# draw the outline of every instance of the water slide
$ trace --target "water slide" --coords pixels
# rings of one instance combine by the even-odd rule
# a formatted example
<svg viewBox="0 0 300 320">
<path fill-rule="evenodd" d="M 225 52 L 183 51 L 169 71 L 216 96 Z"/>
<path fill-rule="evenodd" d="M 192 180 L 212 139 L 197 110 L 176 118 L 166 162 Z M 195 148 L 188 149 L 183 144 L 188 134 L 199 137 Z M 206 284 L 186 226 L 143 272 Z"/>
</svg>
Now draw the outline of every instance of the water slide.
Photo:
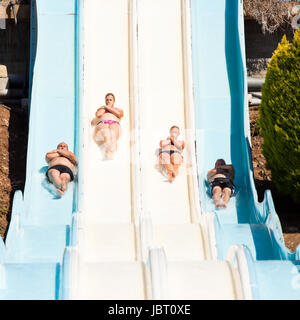
<svg viewBox="0 0 300 320">
<path fill-rule="evenodd" d="M 208 215 L 211 220 L 211 229 L 215 235 L 215 256 L 224 260 L 231 245 L 243 245 L 245 248 L 252 287 L 252 298 L 259 299 L 300 299 L 299 282 L 299 269 L 300 245 L 294 253 L 285 248 L 280 222 L 275 210 L 270 191 L 266 191 L 264 201 L 259 204 L 254 182 L 251 155 L 251 142 L 249 128 L 244 36 L 242 1 L 216 1 L 212 2 L 191 0 L 192 23 L 193 53 L 193 76 L 195 103 L 197 154 L 200 200 L 204 215 Z M 236 192 L 226 209 L 215 209 L 206 180 L 206 172 L 214 167 L 215 160 L 223 157 L 226 162 L 234 165 L 236 173 L 235 181 Z"/>
<path fill-rule="evenodd" d="M 19 191 L 15 194 L 11 221 L 5 245 L 0 243 L 0 299 L 264 299 L 299 298 L 299 284 L 298 251 L 294 254 L 287 252 L 284 244 L 277 239 L 279 225 L 269 192 L 263 204 L 257 203 L 249 157 L 246 105 L 245 101 L 243 37 L 241 26 L 241 3 L 237 1 L 218 1 L 212 5 L 205 1 L 155 0 L 100 0 L 78 1 L 38 0 L 33 2 L 32 15 L 35 19 L 32 28 L 32 81 L 26 184 L 24 195 Z M 122 133 L 114 160 L 105 160 L 101 151 L 92 139 L 93 129 L 90 124 L 96 109 L 103 104 L 106 92 L 113 92 L 116 96 L 116 106 L 124 109 L 124 117 L 121 122 Z M 44 177 L 46 152 L 53 149 L 63 139 L 79 159 L 78 177 L 62 199 L 57 199 Z M 237 166 L 236 183 L 239 189 L 229 208 L 221 212 L 215 211 L 207 191 L 205 172 L 212 167 L 216 157 L 221 157 Z M 167 137 L 169 128 L 175 123 L 181 130 L 181 139 L 185 140 L 184 162 L 174 183 L 170 184 L 157 167 L 157 151 L 160 140 Z M 274 252 L 287 254 L 279 257 Z"/>
<path fill-rule="evenodd" d="M 171 0 L 157 1 L 90 0 L 83 3 L 82 39 L 84 68 L 82 78 L 82 121 L 81 125 L 82 147 L 80 168 L 82 176 L 78 221 L 78 234 L 76 246 L 69 250 L 67 264 L 70 270 L 70 276 L 64 291 L 69 299 L 234 299 L 242 297 L 240 279 L 233 266 L 226 261 L 211 261 L 205 228 L 200 225 L 200 214 L 194 144 L 192 139 L 193 129 L 193 111 L 190 77 L 190 62 L 185 51 L 189 43 L 185 33 L 187 21 L 182 18 L 187 9 L 184 2 Z M 104 104 L 104 97 L 107 92 L 113 92 L 116 96 L 116 106 L 124 110 L 124 117 L 121 121 L 122 135 L 118 143 L 119 147 L 114 160 L 107 160 L 92 138 L 94 129 L 90 124 L 98 107 Z M 171 185 L 157 167 L 157 151 L 160 139 L 166 139 L 170 127 L 175 124 L 181 128 L 182 137 L 186 142 L 185 162 L 176 181 Z"/>
<path fill-rule="evenodd" d="M 26 183 L 24 193 L 18 191 L 14 194 L 12 213 L 5 244 L 1 240 L 0 249 L 1 276 L 0 293 L 1 299 L 59 299 L 59 294 L 61 271 L 61 265 L 65 247 L 71 245 L 70 232 L 72 221 L 72 212 L 76 205 L 75 201 L 76 185 L 71 184 L 68 192 L 63 199 L 58 199 L 45 178 L 46 167 L 45 156 L 46 152 L 56 149 L 57 144 L 62 141 L 68 143 L 70 150 L 74 150 L 75 146 L 76 109 L 75 104 L 75 31 L 74 16 L 76 8 L 74 0 L 54 1 L 37 0 L 32 2 L 31 15 L 31 58 L 30 65 L 31 71 L 30 116 L 27 158 Z"/>
</svg>

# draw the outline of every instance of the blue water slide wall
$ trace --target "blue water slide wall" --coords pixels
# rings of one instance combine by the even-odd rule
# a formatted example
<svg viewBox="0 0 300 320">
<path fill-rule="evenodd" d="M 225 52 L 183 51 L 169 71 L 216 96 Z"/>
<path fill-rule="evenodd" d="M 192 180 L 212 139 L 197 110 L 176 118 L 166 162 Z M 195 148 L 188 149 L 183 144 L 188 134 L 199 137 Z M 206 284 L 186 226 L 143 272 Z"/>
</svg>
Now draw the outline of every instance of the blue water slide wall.
<svg viewBox="0 0 300 320">
<path fill-rule="evenodd" d="M 284 260 L 255 260 L 252 255 L 249 249 L 245 245 L 244 250 L 248 265 L 252 291 L 252 297 L 256 300 L 300 300 L 300 261 Z"/>
<path fill-rule="evenodd" d="M 84 68 L 83 53 L 83 14 L 84 0 L 76 0 L 76 12 L 75 31 L 76 39 L 75 62 L 75 101 L 76 111 L 75 152 L 80 165 L 83 141 L 83 109 L 82 104 L 84 91 L 83 88 L 83 72 Z M 71 260 L 72 252 L 76 251 L 77 239 L 77 230 L 78 218 L 81 211 L 81 200 L 83 196 L 83 189 L 81 176 L 83 175 L 79 164 L 79 168 L 77 176 L 77 180 L 78 180 L 74 194 L 74 212 L 72 222 L 69 246 L 65 249 L 63 257 L 62 268 L 60 283 L 60 287 L 59 300 L 70 300 L 71 270 Z"/>
<path fill-rule="evenodd" d="M 24 195 L 20 190 L 15 193 L 13 201 L 12 215 L 5 244 L 1 243 L 0 250 L 1 257 L 0 280 L 0 299 L 58 299 L 61 279 L 61 265 L 65 248 L 70 244 L 74 213 L 77 209 L 77 199 L 78 195 L 76 182 L 70 183 L 67 193 L 60 199 L 54 193 L 55 189 L 45 180 L 45 173 L 47 166 L 44 155 L 49 151 L 54 150 L 60 142 L 65 141 L 69 146 L 69 150 L 78 153 L 78 145 L 76 129 L 78 125 L 77 92 L 78 87 L 77 74 L 77 41 L 76 37 L 77 19 L 77 0 L 33 0 L 31 14 L 30 101 L 30 111 L 26 177 Z"/>
<path fill-rule="evenodd" d="M 258 271 L 263 263 L 267 260 L 287 266 L 286 272 L 290 272 L 290 262 L 300 259 L 300 245 L 293 254 L 284 244 L 280 222 L 275 210 L 270 191 L 266 191 L 263 203 L 259 203 L 254 181 L 251 155 L 247 93 L 247 82 L 244 34 L 243 5 L 242 0 L 218 0 L 214 1 L 198 0 L 191 0 L 192 35 L 193 83 L 195 103 L 195 118 L 199 188 L 202 211 L 214 212 L 218 257 L 224 260 L 230 245 L 238 244 L 246 246 L 255 261 L 254 269 L 261 275 Z M 206 177 L 207 171 L 214 167 L 215 161 L 221 157 L 228 163 L 232 163 L 235 168 L 235 177 L 236 193 L 231 199 L 226 209 L 216 209 L 212 199 Z M 263 283 L 262 278 L 258 276 L 264 289 L 271 283 Z M 283 291 L 280 297 L 289 296 L 288 292 Z M 300 298 L 299 290 L 292 296 Z M 276 275 L 272 271 L 269 275 L 270 279 Z M 289 292 L 295 293 L 293 288 L 289 287 Z M 281 273 L 282 281 L 286 278 Z"/>
</svg>

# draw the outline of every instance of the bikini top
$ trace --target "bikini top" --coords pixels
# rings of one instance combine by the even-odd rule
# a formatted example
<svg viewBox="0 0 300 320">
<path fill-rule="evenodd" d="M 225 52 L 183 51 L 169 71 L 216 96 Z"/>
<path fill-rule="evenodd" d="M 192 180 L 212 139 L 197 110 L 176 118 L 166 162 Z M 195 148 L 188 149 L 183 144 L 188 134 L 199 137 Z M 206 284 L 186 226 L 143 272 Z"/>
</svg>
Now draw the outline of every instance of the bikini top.
<svg viewBox="0 0 300 320">
<path fill-rule="evenodd" d="M 174 144 L 170 138 L 166 139 L 169 140 L 170 140 L 171 145 L 175 146 L 176 149 L 178 150 L 178 149 Z M 181 150 L 181 152 L 182 152 L 182 151 Z"/>
<path fill-rule="evenodd" d="M 104 114 L 105 113 L 112 113 L 110 112 L 105 110 Z M 116 107 L 112 107 L 115 109 L 120 110 L 120 109 Z"/>
</svg>

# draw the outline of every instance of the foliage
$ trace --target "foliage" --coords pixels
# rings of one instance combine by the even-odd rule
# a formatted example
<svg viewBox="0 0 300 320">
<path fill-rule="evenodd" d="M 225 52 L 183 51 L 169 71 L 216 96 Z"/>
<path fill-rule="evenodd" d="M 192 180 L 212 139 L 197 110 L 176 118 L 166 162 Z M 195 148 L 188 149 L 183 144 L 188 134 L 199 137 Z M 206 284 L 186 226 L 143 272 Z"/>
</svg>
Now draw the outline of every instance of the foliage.
<svg viewBox="0 0 300 320">
<path fill-rule="evenodd" d="M 260 121 L 261 133 L 264 138 L 263 153 L 267 161 L 267 164 L 272 173 L 272 179 L 278 190 L 284 194 L 289 194 L 296 202 L 300 202 L 300 28 L 295 32 L 293 43 L 289 43 L 284 35 L 282 39 L 274 53 L 268 67 L 265 82 L 262 89 L 262 103 L 259 111 L 260 115 Z"/>
</svg>

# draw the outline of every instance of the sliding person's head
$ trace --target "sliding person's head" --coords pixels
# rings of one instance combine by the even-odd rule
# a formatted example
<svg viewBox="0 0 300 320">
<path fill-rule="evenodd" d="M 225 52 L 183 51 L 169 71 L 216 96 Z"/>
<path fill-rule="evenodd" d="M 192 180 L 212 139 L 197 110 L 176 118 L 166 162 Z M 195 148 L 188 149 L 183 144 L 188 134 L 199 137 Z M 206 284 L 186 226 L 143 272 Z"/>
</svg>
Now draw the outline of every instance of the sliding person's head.
<svg viewBox="0 0 300 320">
<path fill-rule="evenodd" d="M 180 135 L 180 132 L 179 127 L 174 125 L 174 127 L 173 125 L 170 129 L 170 135 L 172 138 L 172 136 L 176 138 Z"/>
<path fill-rule="evenodd" d="M 215 168 L 217 168 L 226 164 L 225 160 L 221 159 L 218 159 L 215 164 Z"/>
<path fill-rule="evenodd" d="M 115 102 L 115 97 L 113 93 L 107 93 L 105 97 L 105 102 L 107 106 L 109 106 L 113 107 Z"/>
<path fill-rule="evenodd" d="M 58 144 L 57 149 L 60 150 L 68 150 L 68 145 L 64 142 L 62 142 Z"/>
</svg>

